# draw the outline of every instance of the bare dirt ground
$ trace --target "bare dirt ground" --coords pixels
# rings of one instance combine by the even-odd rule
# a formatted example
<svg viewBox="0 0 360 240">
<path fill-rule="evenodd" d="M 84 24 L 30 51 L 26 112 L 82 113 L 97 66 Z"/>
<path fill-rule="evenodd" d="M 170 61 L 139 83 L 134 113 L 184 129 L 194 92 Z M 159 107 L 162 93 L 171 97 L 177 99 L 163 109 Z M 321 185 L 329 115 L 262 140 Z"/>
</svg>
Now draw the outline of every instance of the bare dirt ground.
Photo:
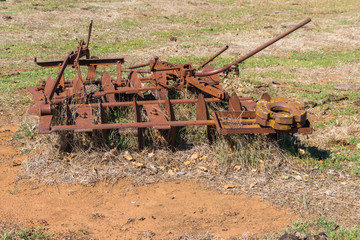
<svg viewBox="0 0 360 240">
<path fill-rule="evenodd" d="M 133 239 L 142 238 L 169 239 L 176 238 L 182 235 L 199 236 L 209 234 L 222 238 L 250 236 L 255 237 L 277 232 L 287 227 L 291 222 L 297 219 L 297 215 L 287 209 L 278 209 L 271 204 L 245 194 L 239 195 L 221 193 L 210 189 L 206 186 L 194 180 L 182 180 L 159 183 L 142 186 L 135 186 L 127 180 L 122 180 L 115 184 L 100 183 L 95 186 L 72 185 L 68 186 L 55 184 L 51 186 L 33 181 L 17 182 L 16 178 L 21 162 L 25 156 L 19 153 L 19 149 L 7 143 L 18 128 L 17 126 L 2 126 L 0 130 L 1 143 L 0 184 L 0 218 L 3 223 L 14 223 L 25 226 L 41 226 L 50 228 L 53 234 L 57 234 L 61 237 L 69 235 L 101 239 Z"/>
</svg>

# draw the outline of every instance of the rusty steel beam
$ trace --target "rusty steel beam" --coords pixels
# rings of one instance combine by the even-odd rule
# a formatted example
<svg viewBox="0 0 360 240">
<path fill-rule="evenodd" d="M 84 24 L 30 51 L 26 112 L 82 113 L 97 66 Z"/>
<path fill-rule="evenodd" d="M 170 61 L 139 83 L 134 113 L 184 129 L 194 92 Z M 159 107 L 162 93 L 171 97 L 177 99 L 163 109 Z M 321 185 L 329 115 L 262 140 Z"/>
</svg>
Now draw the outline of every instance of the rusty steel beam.
<svg viewBox="0 0 360 240">
<path fill-rule="evenodd" d="M 115 64 L 118 62 L 125 63 L 124 58 L 106 58 L 104 59 L 79 59 L 79 65 L 82 66 L 105 65 Z M 52 61 L 38 62 L 36 57 L 35 59 L 34 57 L 34 61 L 38 66 L 45 67 L 55 67 L 63 64 L 64 61 Z M 67 64 L 67 66 L 74 66 L 74 62 L 73 60 L 69 60 Z"/>
</svg>

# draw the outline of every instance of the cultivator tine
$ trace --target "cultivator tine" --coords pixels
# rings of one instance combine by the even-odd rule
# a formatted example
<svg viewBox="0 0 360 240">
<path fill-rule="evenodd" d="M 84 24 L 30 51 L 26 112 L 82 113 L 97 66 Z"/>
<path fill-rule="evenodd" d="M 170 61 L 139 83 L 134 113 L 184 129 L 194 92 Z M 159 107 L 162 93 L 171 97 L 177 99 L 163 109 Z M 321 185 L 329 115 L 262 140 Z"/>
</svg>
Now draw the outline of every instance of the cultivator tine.
<svg viewBox="0 0 360 240">
<path fill-rule="evenodd" d="M 82 97 L 81 98 L 85 96 L 85 88 L 82 80 L 80 75 L 78 74 L 76 74 L 74 79 L 73 88 L 73 94 L 78 97 Z"/>
<path fill-rule="evenodd" d="M 115 90 L 115 88 L 111 81 L 111 75 L 106 72 L 104 72 L 102 76 L 101 82 L 103 90 L 106 92 L 114 92 Z M 111 93 L 107 94 L 105 96 L 107 102 L 116 102 L 115 94 Z"/>
<path fill-rule="evenodd" d="M 133 102 L 134 107 L 135 117 L 135 122 L 137 123 L 141 122 L 141 114 L 139 106 L 137 103 L 136 99 L 134 97 L 134 104 Z M 138 146 L 138 148 L 139 150 L 143 149 L 144 140 L 143 139 L 143 128 L 139 128 L 141 127 L 137 128 Z"/>
<path fill-rule="evenodd" d="M 131 88 L 135 88 L 138 89 L 142 88 L 142 85 L 140 79 L 139 80 L 137 72 L 136 70 L 129 72 L 129 84 Z M 137 94 L 142 98 L 144 98 L 144 96 L 142 92 L 138 91 Z"/>
<path fill-rule="evenodd" d="M 90 65 L 89 64 L 88 69 L 86 80 L 89 81 L 94 81 L 96 76 L 96 71 L 97 65 Z M 91 59 L 99 59 L 96 57 L 92 56 Z"/>
<path fill-rule="evenodd" d="M 232 111 L 242 111 L 242 105 L 239 99 L 239 98 L 235 92 L 231 95 L 231 96 L 229 100 L 229 110 Z"/>
<path fill-rule="evenodd" d="M 155 129 L 170 129 L 170 125 L 165 124 L 159 125 L 156 124 L 159 123 L 164 123 L 168 122 L 168 121 L 164 112 L 159 104 L 144 104 L 143 107 L 145 111 L 148 118 L 149 118 L 149 122 L 153 123 Z"/>
<path fill-rule="evenodd" d="M 92 132 L 92 129 L 88 128 L 91 127 L 93 125 L 92 112 L 92 108 L 87 106 L 88 105 L 79 105 L 81 106 L 77 109 L 76 114 L 75 124 L 77 128 L 75 131 L 76 132 Z"/>
</svg>

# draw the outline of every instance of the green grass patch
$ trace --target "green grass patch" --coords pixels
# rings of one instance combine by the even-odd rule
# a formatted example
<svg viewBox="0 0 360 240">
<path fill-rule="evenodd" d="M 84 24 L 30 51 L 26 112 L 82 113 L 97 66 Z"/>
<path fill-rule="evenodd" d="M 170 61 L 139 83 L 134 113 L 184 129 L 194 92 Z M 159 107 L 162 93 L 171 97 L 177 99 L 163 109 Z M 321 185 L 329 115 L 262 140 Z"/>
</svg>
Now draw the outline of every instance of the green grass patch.
<svg viewBox="0 0 360 240">
<path fill-rule="evenodd" d="M 310 221 L 299 221 L 294 223 L 287 231 L 293 230 L 304 233 L 308 236 L 319 234 L 321 232 L 325 233 L 329 239 L 336 240 L 344 240 L 342 239 L 353 240 L 360 239 L 360 227 L 353 227 L 347 228 L 337 225 L 335 221 L 328 220 L 321 216 L 320 216 L 314 220 Z"/>
<path fill-rule="evenodd" d="M 11 195 L 15 195 L 19 193 L 19 189 L 15 188 L 11 190 L 8 190 L 8 191 Z"/>
</svg>

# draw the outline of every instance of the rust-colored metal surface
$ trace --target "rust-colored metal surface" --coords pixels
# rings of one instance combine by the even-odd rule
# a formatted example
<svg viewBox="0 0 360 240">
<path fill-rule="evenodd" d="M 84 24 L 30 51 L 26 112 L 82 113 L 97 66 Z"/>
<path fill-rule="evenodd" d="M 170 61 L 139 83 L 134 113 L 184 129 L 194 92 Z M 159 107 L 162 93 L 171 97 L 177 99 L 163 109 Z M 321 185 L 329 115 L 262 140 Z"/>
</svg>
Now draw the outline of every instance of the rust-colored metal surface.
<svg viewBox="0 0 360 240">
<path fill-rule="evenodd" d="M 192 126 L 207 126 L 209 142 L 213 139 L 213 129 L 217 128 L 218 134 L 252 134 L 259 133 L 264 134 L 281 133 L 311 133 L 311 128 L 303 104 L 279 97 L 271 97 L 266 93 L 258 102 L 251 97 L 241 97 L 232 92 L 231 96 L 221 86 L 221 73 L 225 72 L 294 31 L 308 23 L 311 19 L 306 19 L 292 28 L 238 59 L 218 69 L 208 64 L 226 50 L 226 46 L 196 68 L 191 63 L 178 65 L 163 61 L 156 57 L 147 63 L 124 67 L 125 60 L 120 58 L 103 59 L 90 55 L 89 45 L 92 26 L 90 22 L 87 42 L 79 41 L 79 45 L 61 61 L 40 62 L 35 59 L 37 65 L 43 67 L 54 67 L 58 72 L 54 81 L 49 75 L 46 81 L 40 82 L 39 86 L 27 88 L 33 95 L 35 106 L 28 112 L 40 116 L 39 133 L 49 133 L 61 131 L 88 132 L 100 131 L 103 137 L 107 137 L 109 129 L 116 129 L 120 133 L 125 129 L 134 129 L 138 137 L 139 148 L 143 148 L 143 129 L 152 128 L 168 133 L 170 146 L 175 149 L 177 129 L 181 127 Z M 196 111 L 194 119 L 180 120 L 176 105 L 195 104 Z M 127 119 L 117 122 L 108 117 L 114 112 L 122 113 L 127 108 Z M 64 72 L 71 66 L 76 75 L 70 80 L 65 78 Z M 115 78 L 105 70 L 114 65 Z M 221 112 L 213 107 L 214 103 L 222 106 Z M 87 68 L 87 73 L 84 77 L 82 68 Z M 193 98 L 179 97 L 187 95 Z"/>
</svg>

